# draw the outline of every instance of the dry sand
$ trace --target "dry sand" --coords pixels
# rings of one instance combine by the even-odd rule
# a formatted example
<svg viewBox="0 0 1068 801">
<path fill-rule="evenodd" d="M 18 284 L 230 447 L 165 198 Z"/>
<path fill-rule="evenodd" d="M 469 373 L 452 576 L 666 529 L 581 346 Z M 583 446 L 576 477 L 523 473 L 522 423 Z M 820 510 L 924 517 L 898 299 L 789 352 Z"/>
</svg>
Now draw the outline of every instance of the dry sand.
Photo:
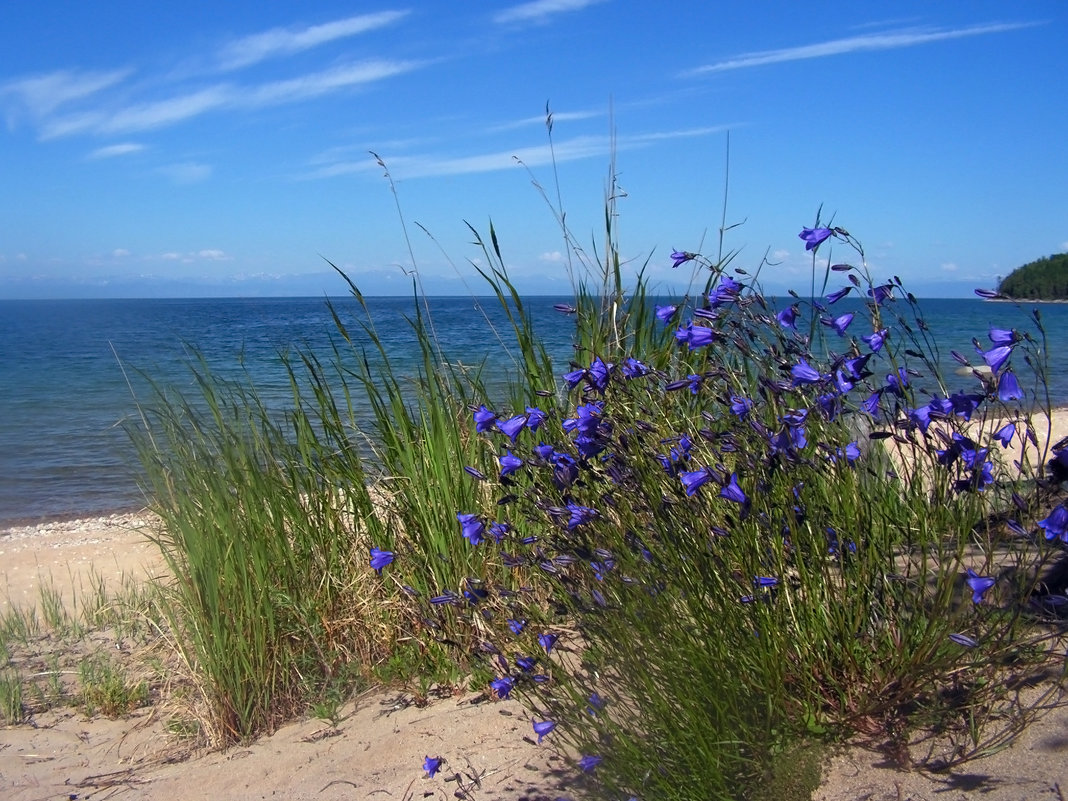
<svg viewBox="0 0 1068 801">
<path fill-rule="evenodd" d="M 316 718 L 294 722 L 250 745 L 219 752 L 193 752 L 167 732 L 166 711 L 156 704 L 115 722 L 99 716 L 89 719 L 69 706 L 38 714 L 27 723 L 0 728 L 0 797 L 9 801 L 56 799 L 319 799 L 498 799 L 512 801 L 560 798 L 578 779 L 551 747 L 533 742 L 530 719 L 518 703 L 490 701 L 478 693 L 439 698 L 420 709 L 409 695 L 377 691 L 351 702 L 336 725 Z M 900 768 L 879 752 L 856 745 L 839 749 L 828 761 L 816 801 L 958 801 L 969 798 L 990 801 L 1064 801 L 1068 794 L 1068 709 L 1059 705 L 1033 723 L 1008 749 L 942 773 Z M 99 576 L 116 589 L 124 580 L 142 581 L 162 571 L 160 556 L 144 538 L 149 515 L 122 515 L 14 528 L 0 532 L 0 604 L 34 604 L 43 579 L 65 589 L 67 600 Z M 424 778 L 421 767 L 425 755 L 440 755 L 448 761 L 436 778 Z M 1068 413 L 1056 413 L 1054 441 L 1068 433 Z"/>
</svg>

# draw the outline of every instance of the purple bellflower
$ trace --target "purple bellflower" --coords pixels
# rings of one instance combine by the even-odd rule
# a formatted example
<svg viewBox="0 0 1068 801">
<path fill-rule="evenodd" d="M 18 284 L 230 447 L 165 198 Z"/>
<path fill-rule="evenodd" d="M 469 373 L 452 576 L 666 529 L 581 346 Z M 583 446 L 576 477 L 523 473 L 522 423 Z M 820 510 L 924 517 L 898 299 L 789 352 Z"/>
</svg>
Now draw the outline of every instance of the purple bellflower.
<svg viewBox="0 0 1068 801">
<path fill-rule="evenodd" d="M 501 477 L 506 476 L 520 469 L 524 463 L 522 459 L 514 455 L 510 450 L 506 450 L 506 455 L 499 457 L 500 473 Z"/>
<path fill-rule="evenodd" d="M 1023 400 L 1024 394 L 1013 371 L 1005 371 L 998 379 L 997 388 L 998 398 L 1003 402 L 1009 402 L 1015 400 Z"/>
<path fill-rule="evenodd" d="M 893 299 L 893 285 L 888 283 L 874 287 L 868 290 L 867 294 L 874 300 L 877 305 L 881 305 L 884 301 Z"/>
<path fill-rule="evenodd" d="M 721 489 L 720 496 L 728 500 L 739 504 L 744 507 L 748 505 L 749 500 L 739 485 L 737 473 L 732 473 L 729 480 L 728 484 Z"/>
<path fill-rule="evenodd" d="M 1007 345 L 1001 345 L 984 352 L 980 351 L 984 361 L 994 374 L 999 372 L 1008 360 L 1012 352 L 1012 347 Z"/>
<path fill-rule="evenodd" d="M 427 778 L 433 778 L 440 769 L 443 760 L 439 757 L 434 757 L 426 756 L 424 760 L 423 767 Z"/>
<path fill-rule="evenodd" d="M 782 327 L 797 331 L 796 324 L 798 316 L 798 309 L 796 305 L 792 305 L 780 311 L 776 315 L 776 319 Z"/>
<path fill-rule="evenodd" d="M 676 268 L 683 264 L 696 258 L 697 254 L 675 250 L 670 254 L 673 261 L 672 267 Z"/>
<path fill-rule="evenodd" d="M 538 636 L 539 644 L 543 647 L 547 654 L 550 653 L 558 639 L 558 635 L 550 633 L 543 633 Z"/>
<path fill-rule="evenodd" d="M 991 589 L 995 583 L 996 579 L 992 577 L 978 575 L 975 571 L 969 568 L 967 571 L 967 577 L 966 581 L 973 594 L 972 599 L 975 604 L 982 602 L 985 593 Z"/>
<path fill-rule="evenodd" d="M 555 722 L 549 719 L 542 721 L 532 721 L 534 733 L 538 736 L 538 743 L 540 744 L 543 738 L 553 731 L 556 726 Z"/>
<path fill-rule="evenodd" d="M 1055 507 L 1045 519 L 1038 521 L 1037 525 L 1043 529 L 1047 540 L 1058 538 L 1063 542 L 1068 543 L 1068 509 L 1063 504 Z"/>
<path fill-rule="evenodd" d="M 820 244 L 833 235 L 833 230 L 825 227 L 815 228 L 809 228 L 805 227 L 798 236 L 806 243 L 805 248 L 807 252 L 816 249 Z"/>
<path fill-rule="evenodd" d="M 370 550 L 370 566 L 380 575 L 383 568 L 391 564 L 394 559 L 394 553 L 389 551 L 372 547 Z"/>
<path fill-rule="evenodd" d="M 693 496 L 701 486 L 708 482 L 712 477 L 712 473 L 710 469 L 706 467 L 696 471 L 686 471 L 679 474 L 680 479 L 686 492 L 687 496 Z"/>
<path fill-rule="evenodd" d="M 845 286 L 827 295 L 826 298 L 829 304 L 834 304 L 850 293 L 853 287 Z"/>
<path fill-rule="evenodd" d="M 1003 448 L 1008 448 L 1012 438 L 1016 432 L 1016 428 L 1015 423 L 1009 422 L 1001 427 L 993 434 L 993 438 L 999 442 Z"/>
<path fill-rule="evenodd" d="M 819 382 L 821 378 L 820 373 L 808 363 L 805 359 L 801 359 L 798 364 L 792 366 L 790 370 L 795 385 L 809 384 Z"/>
<path fill-rule="evenodd" d="M 869 335 L 865 335 L 860 338 L 871 348 L 872 352 L 878 352 L 882 347 L 889 333 L 889 329 L 882 329 Z"/>
<path fill-rule="evenodd" d="M 840 336 L 844 336 L 848 327 L 854 318 L 854 313 L 847 313 L 833 319 L 827 318 L 821 318 L 821 323 L 826 326 L 831 328 Z"/>
<path fill-rule="evenodd" d="M 485 531 L 485 523 L 474 514 L 458 513 L 457 518 L 461 525 L 462 535 L 469 541 L 472 546 L 477 546 L 482 542 Z"/>
<path fill-rule="evenodd" d="M 491 688 L 499 699 L 507 699 L 515 684 L 515 680 L 510 677 L 506 677 L 493 680 L 490 683 Z"/>
<path fill-rule="evenodd" d="M 657 319 L 661 321 L 664 325 L 668 324 L 678 311 L 678 305 L 670 304 L 672 305 L 657 305 L 655 308 L 655 315 Z"/>
<path fill-rule="evenodd" d="M 483 433 L 493 426 L 497 419 L 497 415 L 484 405 L 480 405 L 473 415 L 476 426 L 476 432 Z"/>
<path fill-rule="evenodd" d="M 600 755 L 584 755 L 579 761 L 578 765 L 583 772 L 592 772 L 603 759 Z"/>
</svg>

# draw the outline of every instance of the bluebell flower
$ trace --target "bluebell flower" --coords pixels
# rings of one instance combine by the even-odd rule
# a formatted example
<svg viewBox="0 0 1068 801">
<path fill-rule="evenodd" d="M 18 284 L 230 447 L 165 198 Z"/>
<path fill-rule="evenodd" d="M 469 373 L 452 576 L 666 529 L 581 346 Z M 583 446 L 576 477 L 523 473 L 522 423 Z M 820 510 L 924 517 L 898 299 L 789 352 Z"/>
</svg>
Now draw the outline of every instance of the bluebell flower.
<svg viewBox="0 0 1068 801">
<path fill-rule="evenodd" d="M 590 386 L 598 390 L 603 391 L 607 386 L 611 369 L 614 365 L 604 362 L 600 357 L 596 357 L 591 364 L 587 374 L 587 376 Z"/>
<path fill-rule="evenodd" d="M 998 377 L 997 389 L 998 397 L 1002 402 L 1008 402 L 1016 400 L 1023 400 L 1024 394 L 1014 373 L 1007 370 Z"/>
<path fill-rule="evenodd" d="M 570 513 L 569 520 L 567 526 L 570 531 L 578 526 L 594 520 L 600 516 L 598 512 L 594 509 L 569 502 L 566 507 Z"/>
<path fill-rule="evenodd" d="M 525 672 L 532 672 L 536 664 L 536 659 L 532 657 L 519 657 L 515 659 L 515 663 L 519 668 Z"/>
<path fill-rule="evenodd" d="M 688 379 L 691 394 L 698 395 L 703 376 L 698 374 L 692 374 L 687 376 L 687 381 Z"/>
<path fill-rule="evenodd" d="M 497 697 L 503 700 L 508 698 L 510 693 L 514 687 L 515 681 L 512 677 L 503 677 L 491 681 L 490 685 Z"/>
<path fill-rule="evenodd" d="M 992 577 L 978 575 L 975 571 L 969 568 L 967 571 L 967 577 L 966 581 L 973 594 L 972 598 L 973 603 L 977 604 L 981 602 L 986 592 L 994 585 L 996 580 Z"/>
<path fill-rule="evenodd" d="M 435 606 L 448 605 L 455 605 L 459 604 L 459 596 L 454 592 L 450 590 L 446 590 L 445 592 L 430 599 L 430 603 Z"/>
<path fill-rule="evenodd" d="M 543 721 L 532 721 L 534 733 L 538 735 L 538 743 L 540 744 L 543 738 L 553 731 L 556 726 L 554 721 L 548 719 Z"/>
<path fill-rule="evenodd" d="M 1018 334 L 1015 330 L 1011 330 L 999 329 L 994 327 L 990 327 L 988 336 L 992 343 L 997 346 L 1007 345 L 1011 345 L 1017 342 L 1020 338 Z"/>
<path fill-rule="evenodd" d="M 649 374 L 649 368 L 639 360 L 633 357 L 628 357 L 625 361 L 622 368 L 623 375 L 627 378 L 636 378 Z"/>
<path fill-rule="evenodd" d="M 497 544 L 500 544 L 506 537 L 510 531 L 510 527 L 508 523 L 493 522 L 489 525 L 488 530 L 490 535 Z"/>
<path fill-rule="evenodd" d="M 701 486 L 708 482 L 712 477 L 712 473 L 707 467 L 699 470 L 682 472 L 678 475 L 688 496 L 693 496 Z"/>
<path fill-rule="evenodd" d="M 506 476 L 520 469 L 524 463 L 522 459 L 514 455 L 511 450 L 506 450 L 506 455 L 499 457 L 500 473 L 501 477 Z"/>
<path fill-rule="evenodd" d="M 886 299 L 893 299 L 893 285 L 888 283 L 874 287 L 868 290 L 867 294 L 874 300 L 877 305 L 881 305 Z"/>
<path fill-rule="evenodd" d="M 506 621 L 513 634 L 520 634 L 525 627 L 527 623 L 526 619 L 520 620 L 510 618 Z"/>
<path fill-rule="evenodd" d="M 792 305 L 776 313 L 776 319 L 782 327 L 797 331 L 796 324 L 798 316 L 798 309 L 796 305 Z"/>
<path fill-rule="evenodd" d="M 576 406 L 576 417 L 564 420 L 561 427 L 567 432 L 575 431 L 588 436 L 596 434 L 603 408 L 600 402 L 580 405 Z"/>
<path fill-rule="evenodd" d="M 984 352 L 980 351 L 984 361 L 994 374 L 998 373 L 1005 364 L 1011 355 L 1013 348 L 1007 345 L 1001 345 Z"/>
<path fill-rule="evenodd" d="M 499 431 L 509 437 L 514 444 L 519 434 L 526 424 L 527 420 L 526 415 L 517 415 L 505 420 L 497 420 L 496 426 Z"/>
<path fill-rule="evenodd" d="M 594 770 L 598 764 L 600 764 L 603 758 L 598 755 L 585 755 L 579 760 L 578 764 L 581 770 L 585 772 L 590 772 Z"/>
<path fill-rule="evenodd" d="M 481 543 L 485 532 L 485 523 L 474 514 L 458 513 L 457 518 L 461 525 L 462 535 L 469 541 L 471 545 L 476 546 Z"/>
<path fill-rule="evenodd" d="M 858 356 L 845 359 L 842 362 L 843 369 L 847 370 L 850 378 L 854 380 L 860 380 L 868 375 L 866 368 L 867 363 L 871 358 L 873 354 L 869 353 Z"/>
<path fill-rule="evenodd" d="M 728 500 L 744 506 L 748 505 L 749 499 L 739 485 L 737 473 L 732 473 L 729 480 L 728 484 L 721 489 L 720 496 Z"/>
<path fill-rule="evenodd" d="M 394 559 L 394 553 L 374 547 L 370 549 L 370 566 L 380 575 L 383 568 L 389 565 Z"/>
<path fill-rule="evenodd" d="M 667 325 L 675 315 L 678 312 L 679 306 L 674 304 L 667 305 L 657 305 L 655 308 L 655 317 L 665 325 Z"/>
<path fill-rule="evenodd" d="M 754 406 L 754 402 L 748 398 L 736 395 L 730 396 L 730 409 L 732 413 L 741 419 L 745 419 Z"/>
<path fill-rule="evenodd" d="M 881 350 L 889 333 L 889 329 L 882 329 L 868 335 L 864 335 L 860 338 L 871 348 L 872 352 L 877 352 Z"/>
<path fill-rule="evenodd" d="M 936 409 L 935 404 L 939 404 L 937 411 L 947 414 L 951 412 L 969 422 L 972 416 L 984 399 L 983 395 L 958 392 L 951 395 L 945 402 L 932 398 L 932 410 Z"/>
<path fill-rule="evenodd" d="M 1057 505 L 1045 519 L 1038 521 L 1037 525 L 1043 529 L 1047 540 L 1058 538 L 1063 542 L 1068 543 L 1068 509 L 1063 505 Z"/>
<path fill-rule="evenodd" d="M 820 373 L 803 358 L 798 363 L 790 368 L 791 375 L 793 376 L 795 385 L 809 384 L 819 382 L 821 378 Z"/>
<path fill-rule="evenodd" d="M 482 481 L 486 481 L 486 476 L 480 471 L 473 467 L 469 466 L 464 466 L 464 471 L 476 479 Z"/>
<path fill-rule="evenodd" d="M 821 323 L 826 326 L 831 328 L 840 336 L 844 336 L 848 327 L 854 318 L 854 313 L 849 312 L 833 319 L 827 318 L 821 318 Z"/>
<path fill-rule="evenodd" d="M 740 283 L 727 276 L 723 276 L 715 289 L 707 295 L 707 299 L 710 306 L 714 309 L 726 304 L 736 302 L 743 287 Z"/>
<path fill-rule="evenodd" d="M 984 299 L 1003 299 L 1006 297 L 999 292 L 992 290 L 979 288 L 974 290 L 974 293 L 978 296 Z"/>
<path fill-rule="evenodd" d="M 558 635 L 551 633 L 543 633 L 537 636 L 539 643 L 543 648 L 548 655 L 558 639 Z"/>
<path fill-rule="evenodd" d="M 976 648 L 979 644 L 977 641 L 970 637 L 961 633 L 952 633 L 948 635 L 950 640 L 964 647 L 971 648 Z"/>
<path fill-rule="evenodd" d="M 851 292 L 852 288 L 851 286 L 846 286 L 827 295 L 826 298 L 829 304 L 834 304 Z"/>
<path fill-rule="evenodd" d="M 567 384 L 569 389 L 572 389 L 580 383 L 585 377 L 587 372 L 586 368 L 580 368 L 566 373 L 562 376 Z"/>
<path fill-rule="evenodd" d="M 841 368 L 835 371 L 835 385 L 839 393 L 846 394 L 852 390 L 855 386 L 854 382 L 847 374 L 845 370 Z"/>
<path fill-rule="evenodd" d="M 866 399 L 861 404 L 861 410 L 873 417 L 878 416 L 882 391 L 881 389 L 875 391 Z"/>
<path fill-rule="evenodd" d="M 811 228 L 805 227 L 798 236 L 806 243 L 805 248 L 807 252 L 816 249 L 820 244 L 833 235 L 833 230 L 827 227 Z"/>
<path fill-rule="evenodd" d="M 906 368 L 900 367 L 896 372 L 886 376 L 886 389 L 896 396 L 903 396 L 903 389 L 909 386 L 908 376 Z"/>
<path fill-rule="evenodd" d="M 837 463 L 840 459 L 844 459 L 848 465 L 851 465 L 861 457 L 861 451 L 857 442 L 850 442 L 844 448 L 840 447 L 836 448 L 828 457 L 832 463 Z"/>
<path fill-rule="evenodd" d="M 695 326 L 691 325 L 688 330 L 687 346 L 689 350 L 693 350 L 710 345 L 717 340 L 719 336 L 718 332 L 706 326 Z"/>
<path fill-rule="evenodd" d="M 603 710 L 605 703 L 604 699 L 595 691 L 590 694 L 588 699 L 589 705 L 586 711 L 592 716 L 596 716 L 597 712 Z"/>
<path fill-rule="evenodd" d="M 526 407 L 526 428 L 532 432 L 537 431 L 540 426 L 547 420 L 547 414 L 543 411 L 535 407 Z"/>
<path fill-rule="evenodd" d="M 673 262 L 672 267 L 676 268 L 682 264 L 696 258 L 696 254 L 674 250 L 671 255 Z"/>
<path fill-rule="evenodd" d="M 425 771 L 427 778 L 433 778 L 440 769 L 442 763 L 442 759 L 438 757 L 434 757 L 426 756 L 423 765 L 423 770 Z"/>
<path fill-rule="evenodd" d="M 476 427 L 476 432 L 483 433 L 493 426 L 497 419 L 497 414 L 488 409 L 484 404 L 478 407 L 474 412 L 473 416 Z"/>
<path fill-rule="evenodd" d="M 777 587 L 779 583 L 779 579 L 774 577 L 756 576 L 753 580 L 754 586 L 760 588 L 772 588 Z"/>
</svg>

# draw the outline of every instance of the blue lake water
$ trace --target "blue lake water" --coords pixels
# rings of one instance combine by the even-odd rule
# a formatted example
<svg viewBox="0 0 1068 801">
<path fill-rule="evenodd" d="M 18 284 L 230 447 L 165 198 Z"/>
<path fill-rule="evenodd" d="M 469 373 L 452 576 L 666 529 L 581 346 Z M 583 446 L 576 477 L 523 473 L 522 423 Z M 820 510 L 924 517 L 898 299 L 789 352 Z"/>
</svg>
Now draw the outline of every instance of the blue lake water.
<svg viewBox="0 0 1068 801">
<path fill-rule="evenodd" d="M 0 301 L 0 334 L 4 347 L 0 357 L 0 523 L 112 511 L 143 505 L 136 481 L 137 465 L 123 424 L 136 418 L 136 397 L 147 398 L 147 386 L 137 371 L 143 371 L 159 384 L 190 390 L 193 384 L 187 367 L 196 349 L 217 374 L 237 377 L 244 371 L 265 397 L 284 405 L 289 383 L 280 353 L 309 350 L 329 358 L 331 342 L 340 339 L 324 298 L 248 299 Z M 950 389 L 975 389 L 975 378 L 958 374 L 948 351 L 955 349 L 975 359 L 972 337 L 983 340 L 990 325 L 1034 332 L 1031 307 L 966 299 L 919 301 L 932 336 L 939 344 Z M 508 328 L 495 299 L 435 298 L 430 303 L 436 334 L 447 357 L 474 365 L 484 358 L 491 370 L 503 363 L 503 349 L 482 310 L 503 334 Z M 403 319 L 415 311 L 412 298 L 367 298 L 377 330 L 401 370 L 417 355 L 414 335 Z M 1049 346 L 1053 403 L 1068 405 L 1068 352 L 1060 348 L 1068 339 L 1068 305 L 1041 304 Z M 525 301 L 539 332 L 563 373 L 572 354 L 570 319 L 554 311 L 552 305 L 567 298 L 533 297 Z M 351 297 L 332 300 L 353 336 L 359 336 L 360 309 Z M 834 307 L 834 314 L 859 308 L 845 300 Z"/>
</svg>

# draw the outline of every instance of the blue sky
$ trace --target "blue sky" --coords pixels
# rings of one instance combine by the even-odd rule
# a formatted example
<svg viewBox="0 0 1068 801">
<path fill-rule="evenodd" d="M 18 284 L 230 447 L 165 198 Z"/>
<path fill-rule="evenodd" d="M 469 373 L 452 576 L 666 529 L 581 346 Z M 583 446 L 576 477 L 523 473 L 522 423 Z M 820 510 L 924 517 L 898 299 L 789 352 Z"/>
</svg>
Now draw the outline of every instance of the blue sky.
<svg viewBox="0 0 1068 801">
<path fill-rule="evenodd" d="M 619 191 L 617 231 L 628 269 L 646 264 L 656 285 L 668 291 L 688 278 L 670 269 L 672 248 L 715 254 L 727 182 L 727 247 L 739 251 L 734 264 L 751 271 L 768 255 L 762 278 L 768 292 L 807 287 L 812 264 L 796 234 L 822 214 L 861 238 L 875 279 L 899 275 L 918 296 L 963 296 L 1035 258 L 1068 249 L 1068 83 L 1062 77 L 1067 8 L 1061 2 L 669 3 L 643 4 L 618 0 L 540 0 L 522 3 L 158 2 L 8 3 L 0 16 L 0 138 L 0 297 L 310 295 L 345 291 L 324 259 L 343 267 L 369 294 L 407 294 L 413 264 L 431 293 L 482 291 L 470 262 L 483 263 L 465 222 L 486 235 L 492 219 L 509 270 L 523 292 L 566 293 L 565 243 L 551 206 L 559 194 L 573 238 L 588 251 L 603 250 L 604 199 L 613 152 Z M 372 152 L 380 155 L 395 183 L 396 197 Z M 547 104 L 553 115 L 551 145 L 545 122 Z"/>
</svg>

